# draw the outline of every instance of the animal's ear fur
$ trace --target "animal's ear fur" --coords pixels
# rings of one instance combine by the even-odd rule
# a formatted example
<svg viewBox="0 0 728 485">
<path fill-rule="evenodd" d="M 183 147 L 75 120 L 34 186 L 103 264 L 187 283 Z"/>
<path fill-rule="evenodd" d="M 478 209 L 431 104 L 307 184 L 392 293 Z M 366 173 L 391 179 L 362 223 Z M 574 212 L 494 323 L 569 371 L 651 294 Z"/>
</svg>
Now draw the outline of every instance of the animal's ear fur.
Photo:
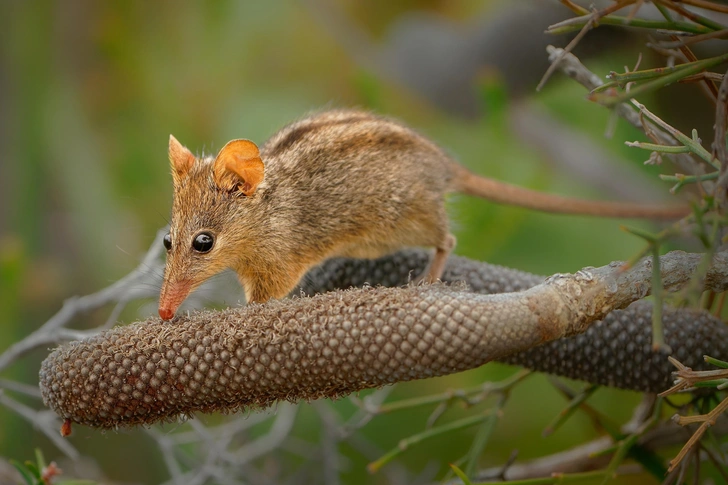
<svg viewBox="0 0 728 485">
<path fill-rule="evenodd" d="M 213 165 L 215 183 L 223 190 L 230 192 L 238 190 L 247 196 L 253 195 L 264 177 L 264 166 L 257 146 L 251 140 L 240 139 L 230 141 L 221 149 L 216 158 Z"/>
<path fill-rule="evenodd" d="M 191 168 L 195 160 L 195 156 L 172 135 L 170 135 L 169 142 L 169 157 L 174 183 L 176 185 L 185 177 Z"/>
</svg>

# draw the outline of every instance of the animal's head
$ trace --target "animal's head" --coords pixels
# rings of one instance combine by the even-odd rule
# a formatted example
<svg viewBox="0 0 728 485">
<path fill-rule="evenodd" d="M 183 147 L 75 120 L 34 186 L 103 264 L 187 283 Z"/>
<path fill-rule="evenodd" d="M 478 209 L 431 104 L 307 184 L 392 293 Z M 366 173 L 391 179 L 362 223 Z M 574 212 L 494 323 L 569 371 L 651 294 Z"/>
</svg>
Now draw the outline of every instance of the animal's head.
<svg viewBox="0 0 728 485">
<path fill-rule="evenodd" d="M 167 251 L 167 259 L 159 304 L 159 316 L 165 320 L 171 319 L 179 306 L 192 290 L 207 279 L 228 267 L 237 265 L 241 246 L 246 242 L 245 216 L 256 209 L 257 190 L 264 177 L 264 167 L 257 146 L 249 140 L 233 140 L 226 144 L 215 157 L 196 157 L 170 134 L 169 157 L 172 171 L 174 194 L 170 232 L 164 237 L 164 244 Z"/>
</svg>

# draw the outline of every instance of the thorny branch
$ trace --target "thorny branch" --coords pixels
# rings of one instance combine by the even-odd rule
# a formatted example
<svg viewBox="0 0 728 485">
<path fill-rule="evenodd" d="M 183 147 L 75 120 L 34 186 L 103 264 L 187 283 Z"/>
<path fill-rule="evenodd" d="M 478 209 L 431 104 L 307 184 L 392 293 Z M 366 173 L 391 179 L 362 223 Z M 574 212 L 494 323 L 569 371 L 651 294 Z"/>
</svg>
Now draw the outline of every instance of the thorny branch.
<svg viewBox="0 0 728 485">
<path fill-rule="evenodd" d="M 577 57 L 569 53 L 564 53 L 563 49 L 548 45 L 547 51 L 552 62 L 561 57 L 559 67 L 562 72 L 584 86 L 591 91 L 604 84 L 600 77 L 586 68 Z M 644 119 L 629 103 L 623 103 L 615 106 L 615 112 L 635 127 L 644 131 L 659 144 L 671 146 L 678 146 L 679 144 L 673 137 L 661 130 L 652 121 Z M 678 153 L 669 155 L 682 169 L 691 173 L 704 173 L 701 166 L 697 164 L 689 154 Z"/>
<path fill-rule="evenodd" d="M 724 54 L 701 60 L 687 46 L 704 40 L 725 38 L 727 28 L 713 17 L 704 15 L 709 12 L 725 12 L 725 7 L 716 3 L 703 0 L 680 2 L 669 0 L 658 0 L 652 2 L 664 18 L 663 26 L 674 29 L 670 36 L 673 42 L 656 42 L 648 45 L 669 58 L 669 67 L 610 75 L 612 82 L 603 87 L 598 79 L 589 80 L 588 72 L 572 55 L 570 67 L 564 68 L 564 72 L 586 85 L 592 92 L 591 99 L 612 107 L 622 116 L 629 119 L 634 117 L 626 100 L 638 107 L 643 130 L 656 144 L 634 142 L 627 145 L 652 150 L 651 160 L 658 160 L 663 155 L 668 155 L 685 168 L 691 168 L 690 175 L 660 176 L 664 180 L 676 181 L 673 192 L 686 183 L 696 183 L 701 192 L 713 195 L 715 202 L 706 197 L 702 208 L 718 207 L 718 212 L 712 214 L 714 223 L 711 236 L 705 228 L 698 231 L 709 255 L 716 249 L 720 232 L 724 231 L 719 218 L 724 211 L 728 190 L 728 152 L 726 140 L 728 107 L 728 73 L 722 76 L 705 70 L 724 63 L 728 55 Z M 690 136 L 686 136 L 651 113 L 634 98 L 639 93 L 652 91 L 676 81 L 698 80 L 716 106 L 712 153 L 705 151 L 695 129 Z M 694 461 L 694 479 L 697 484 L 700 474 L 700 450 L 702 437 L 728 409 L 728 396 L 707 413 L 693 416 L 675 416 L 678 424 L 702 423 L 671 462 L 665 483 L 682 483 L 690 464 Z M 676 385 L 661 394 L 665 396 L 703 383 L 713 388 L 726 389 L 725 369 L 695 372 L 671 357 L 671 361 L 678 368 Z M 628 18 L 603 19 L 605 23 L 616 22 L 637 27 L 656 29 L 660 25 L 634 17 L 644 2 L 627 0 L 613 4 L 619 8 L 633 5 Z M 563 22 L 550 30 L 556 30 L 566 25 L 589 27 L 584 22 L 586 11 L 567 0 L 562 2 L 582 17 Z M 560 50 L 550 48 L 552 63 L 567 56 Z M 717 170 L 707 175 L 695 159 L 699 159 Z M 698 224 L 702 225 L 703 214 L 696 210 L 694 216 Z M 704 11 L 688 10 L 684 4 L 701 7 Z M 629 80 L 643 81 L 632 91 Z M 706 455 L 715 462 L 713 451 L 706 448 Z M 676 57 L 684 62 L 677 66 L 671 64 Z M 613 93 L 605 94 L 604 88 L 612 89 Z M 684 37 L 687 32 L 698 35 L 691 36 Z M 614 87 L 623 88 L 620 94 Z M 652 248 L 657 255 L 657 244 Z M 716 82 L 720 82 L 720 88 L 716 89 Z M 718 361 L 722 368 L 726 363 Z M 675 47 L 680 51 L 669 51 Z M 718 180 L 714 184 L 707 180 Z"/>
</svg>

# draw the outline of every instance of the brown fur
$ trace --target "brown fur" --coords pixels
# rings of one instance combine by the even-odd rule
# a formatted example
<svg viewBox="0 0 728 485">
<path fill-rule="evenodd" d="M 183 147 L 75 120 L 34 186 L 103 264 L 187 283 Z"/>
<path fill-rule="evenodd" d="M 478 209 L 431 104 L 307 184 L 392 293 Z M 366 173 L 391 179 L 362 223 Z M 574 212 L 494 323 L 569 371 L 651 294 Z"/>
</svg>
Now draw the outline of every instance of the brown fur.
<svg viewBox="0 0 728 485">
<path fill-rule="evenodd" d="M 190 162 L 191 153 L 170 137 L 170 158 L 173 170 L 174 197 L 170 232 L 172 247 L 168 254 L 160 301 L 160 317 L 169 319 L 189 293 L 204 280 L 229 267 L 236 271 L 245 290 L 248 301 L 261 302 L 286 296 L 308 269 L 331 257 L 376 258 L 406 246 L 429 246 L 437 249 L 428 276 L 431 281 L 440 277 L 445 260 L 456 242 L 449 232 L 443 194 L 453 189 L 500 200 L 497 193 L 479 193 L 477 178 L 457 165 L 439 147 L 415 132 L 391 120 L 360 111 L 336 110 L 319 113 L 290 124 L 271 137 L 259 151 L 264 168 L 264 178 L 248 181 L 249 168 L 234 170 L 227 165 L 231 159 L 251 159 L 249 141 L 231 141 L 216 158 L 204 157 Z M 209 231 L 216 238 L 212 250 L 205 254 L 196 253 L 190 244 L 201 230 Z M 240 153 L 225 149 L 239 145 L 245 147 Z M 511 204 L 524 205 L 524 201 L 506 200 Z"/>
</svg>

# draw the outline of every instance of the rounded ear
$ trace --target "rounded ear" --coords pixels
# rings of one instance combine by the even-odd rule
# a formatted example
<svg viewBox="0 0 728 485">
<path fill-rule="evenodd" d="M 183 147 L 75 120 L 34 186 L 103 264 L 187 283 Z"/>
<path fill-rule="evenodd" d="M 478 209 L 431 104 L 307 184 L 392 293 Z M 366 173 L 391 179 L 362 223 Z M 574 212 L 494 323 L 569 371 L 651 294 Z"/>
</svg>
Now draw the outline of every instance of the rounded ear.
<svg viewBox="0 0 728 485">
<path fill-rule="evenodd" d="M 168 153 L 173 176 L 173 181 L 176 184 L 188 173 L 194 162 L 195 158 L 193 154 L 177 140 L 174 136 L 170 134 L 169 143 L 169 149 Z"/>
<path fill-rule="evenodd" d="M 215 183 L 222 189 L 230 192 L 238 190 L 247 196 L 254 194 L 259 184 L 264 180 L 264 166 L 257 146 L 251 140 L 239 139 L 230 141 L 221 149 L 216 158 L 213 166 Z"/>
</svg>

